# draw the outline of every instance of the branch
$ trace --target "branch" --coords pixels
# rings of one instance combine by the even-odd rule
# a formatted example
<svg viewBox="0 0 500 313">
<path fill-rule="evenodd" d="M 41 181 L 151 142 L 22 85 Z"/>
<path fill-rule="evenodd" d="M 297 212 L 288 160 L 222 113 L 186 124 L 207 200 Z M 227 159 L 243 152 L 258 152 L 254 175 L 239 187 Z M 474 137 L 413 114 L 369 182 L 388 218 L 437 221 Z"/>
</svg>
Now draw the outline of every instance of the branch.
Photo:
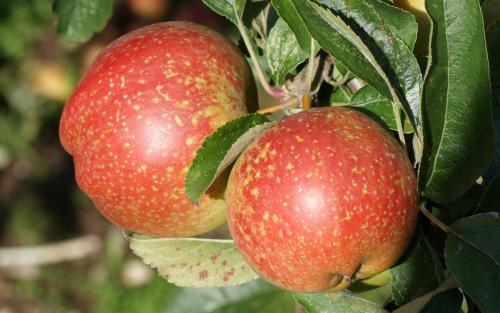
<svg viewBox="0 0 500 313">
<path fill-rule="evenodd" d="M 423 214 L 425 216 L 434 224 L 439 228 L 445 232 L 447 233 L 449 230 L 448 226 L 442 222 L 434 216 L 427 210 L 425 201 L 423 201 L 420 206 L 420 210 Z"/>
<path fill-rule="evenodd" d="M 102 244 L 101 239 L 95 235 L 86 235 L 81 237 L 56 243 L 37 246 L 16 247 L 8 248 L 0 248 L 0 267 L 37 266 L 58 263 L 66 261 L 71 261 L 87 257 L 98 252 L 101 248 Z"/>
<path fill-rule="evenodd" d="M 244 26 L 238 14 L 236 14 L 237 22 L 237 27 L 241 35 L 247 49 L 250 55 L 250 57 L 255 68 L 256 73 L 265 91 L 270 95 L 276 98 L 281 98 L 284 96 L 284 92 L 276 89 L 271 86 L 268 81 L 264 74 L 256 56 L 249 38 Z"/>
<path fill-rule="evenodd" d="M 257 113 L 262 114 L 271 114 L 279 111 L 285 108 L 292 108 L 297 105 L 298 100 L 297 99 L 297 98 L 292 96 L 285 100 L 276 104 L 273 104 L 266 107 L 258 110 Z"/>
</svg>

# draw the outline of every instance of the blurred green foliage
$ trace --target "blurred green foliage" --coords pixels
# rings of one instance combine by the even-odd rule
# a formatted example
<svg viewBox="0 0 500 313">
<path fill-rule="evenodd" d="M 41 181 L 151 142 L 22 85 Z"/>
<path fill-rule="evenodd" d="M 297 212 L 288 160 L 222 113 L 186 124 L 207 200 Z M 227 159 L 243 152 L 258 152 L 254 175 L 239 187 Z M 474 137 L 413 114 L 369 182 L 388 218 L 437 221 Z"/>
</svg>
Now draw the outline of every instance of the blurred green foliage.
<svg viewBox="0 0 500 313">
<path fill-rule="evenodd" d="M 53 22 L 53 18 L 51 10 L 51 1 L 43 0 L 18 0 L 14 1 L 0 1 L 0 62 L 14 59 L 18 59 L 26 55 L 27 51 L 31 50 L 33 41 L 44 35 L 44 31 L 43 26 L 49 26 Z"/>
</svg>

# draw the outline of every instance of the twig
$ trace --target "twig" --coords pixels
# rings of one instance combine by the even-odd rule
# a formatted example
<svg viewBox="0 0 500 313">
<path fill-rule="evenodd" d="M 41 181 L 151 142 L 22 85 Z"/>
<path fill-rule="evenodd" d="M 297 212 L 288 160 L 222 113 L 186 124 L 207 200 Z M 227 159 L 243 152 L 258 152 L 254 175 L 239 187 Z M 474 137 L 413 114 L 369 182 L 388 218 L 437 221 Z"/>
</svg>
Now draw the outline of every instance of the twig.
<svg viewBox="0 0 500 313">
<path fill-rule="evenodd" d="M 425 201 L 423 201 L 420 206 L 420 211 L 434 224 L 439 228 L 445 232 L 447 232 L 449 231 L 449 227 L 434 216 L 427 210 Z"/>
<path fill-rule="evenodd" d="M 349 89 L 352 93 L 356 93 L 359 90 L 365 86 L 366 86 L 366 82 L 358 78 L 354 78 L 348 81 L 347 85 Z"/>
<path fill-rule="evenodd" d="M 339 87 L 345 84 L 347 81 L 349 77 L 350 71 L 348 71 L 342 78 L 340 81 L 335 81 L 330 78 L 328 73 L 323 72 L 323 80 L 334 87 Z"/>
<path fill-rule="evenodd" d="M 100 238 L 95 235 L 86 235 L 81 237 L 56 243 L 37 246 L 16 247 L 8 248 L 0 248 L 0 267 L 37 266 L 75 260 L 87 257 L 99 251 L 102 245 Z"/>
<path fill-rule="evenodd" d="M 314 40 L 311 40 L 310 47 L 310 51 L 308 64 L 306 80 L 307 90 L 310 92 L 312 88 L 313 78 L 314 80 L 315 64 L 315 54 L 314 52 L 315 48 L 314 44 Z"/>
<path fill-rule="evenodd" d="M 258 110 L 257 113 L 264 114 L 271 114 L 279 111 L 283 109 L 284 108 L 291 108 L 295 105 L 297 104 L 297 98 L 292 96 L 285 100 L 279 103 L 275 104 L 273 104 L 264 108 Z"/>
<path fill-rule="evenodd" d="M 247 33 L 241 19 L 238 14 L 236 14 L 237 22 L 237 27 L 241 35 L 249 54 L 256 71 L 256 73 L 265 91 L 270 95 L 276 98 L 280 98 L 284 97 L 285 93 L 272 87 L 269 83 L 262 70 L 258 61 Z"/>
</svg>

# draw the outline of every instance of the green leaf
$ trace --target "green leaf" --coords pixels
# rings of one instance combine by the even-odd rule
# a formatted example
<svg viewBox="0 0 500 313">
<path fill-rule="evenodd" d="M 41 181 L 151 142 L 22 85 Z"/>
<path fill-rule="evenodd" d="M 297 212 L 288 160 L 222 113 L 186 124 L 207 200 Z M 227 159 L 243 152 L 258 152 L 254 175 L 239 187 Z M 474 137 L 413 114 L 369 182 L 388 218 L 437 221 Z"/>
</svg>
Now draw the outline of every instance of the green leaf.
<svg viewBox="0 0 500 313">
<path fill-rule="evenodd" d="M 58 17 L 57 30 L 65 39 L 71 42 L 83 42 L 91 38 L 94 33 L 103 29 L 112 14 L 113 4 L 113 0 L 73 0 L 69 1 L 65 0 L 56 0 L 53 6 L 53 10 Z"/>
<path fill-rule="evenodd" d="M 408 302 L 437 288 L 444 279 L 443 269 L 434 251 L 430 245 L 424 233 L 420 230 L 418 230 L 416 245 L 410 249 L 411 253 L 405 261 L 390 269 L 392 280 L 392 285 L 393 297 L 396 304 L 400 306 Z"/>
<path fill-rule="evenodd" d="M 500 212 L 500 173 L 491 181 L 484 193 L 480 201 L 477 209 L 475 212 L 476 214 L 490 212 Z"/>
<path fill-rule="evenodd" d="M 292 71 L 298 65 L 308 58 L 309 54 L 301 49 L 293 32 L 283 19 L 279 18 L 270 31 L 264 52 L 265 57 L 273 79 L 276 85 L 282 85 L 285 81 L 286 75 Z"/>
<path fill-rule="evenodd" d="M 391 19 L 387 19 L 389 16 L 394 18 L 398 15 L 403 16 L 408 16 L 402 11 L 398 10 L 388 4 L 375 0 L 319 0 L 317 1 L 340 13 L 346 17 L 346 24 L 351 19 L 355 22 L 357 26 L 362 28 L 363 32 L 357 32 L 370 50 L 374 57 L 384 70 L 392 87 L 398 92 L 402 92 L 404 95 L 403 105 L 408 104 L 409 108 L 407 115 L 411 118 L 419 119 L 421 106 L 420 102 L 423 81 L 419 66 L 411 48 L 400 38 L 389 30 L 399 26 L 393 26 L 398 22 Z M 386 20 L 392 21 L 393 27 L 388 27 Z M 370 45 L 370 41 L 374 42 L 376 46 Z"/>
<path fill-rule="evenodd" d="M 244 116 L 228 122 L 222 126 L 216 131 L 205 139 L 201 147 L 198 151 L 187 174 L 185 183 L 187 196 L 195 203 L 198 202 L 201 195 L 205 192 L 215 179 L 220 174 L 233 162 L 248 144 L 265 129 L 271 125 L 270 120 L 266 117 L 257 113 Z"/>
<path fill-rule="evenodd" d="M 194 289 L 186 288 L 180 289 L 177 295 L 170 301 L 167 310 L 163 313 L 253 313 L 257 312 L 288 313 L 294 313 L 296 305 L 290 293 L 279 289 L 259 279 L 240 286 L 221 288 L 198 288 Z"/>
<path fill-rule="evenodd" d="M 413 111 L 400 91 L 400 87 L 392 84 L 396 82 L 389 77 L 383 69 L 368 46 L 363 41 L 341 18 L 313 2 L 305 0 L 291 0 L 294 4 L 306 25 L 307 29 L 322 48 L 340 60 L 351 72 L 371 85 L 379 91 L 384 96 L 391 99 L 396 102 L 398 107 L 402 107 L 412 123 L 414 130 L 416 127 L 416 121 L 414 117 L 418 115 L 418 108 L 413 108 L 416 112 Z"/>
<path fill-rule="evenodd" d="M 220 240 L 193 238 L 154 238 L 132 233 L 128 235 L 130 247 L 135 254 L 142 258 L 145 263 L 158 270 L 159 274 L 168 281 L 178 286 L 195 287 L 213 287 L 237 285 L 259 277 L 247 264 L 232 240 Z"/>
<path fill-rule="evenodd" d="M 266 5 L 265 1 L 255 0 L 250 1 L 242 0 L 202 0 L 208 7 L 218 14 L 227 18 L 234 24 L 238 27 L 238 19 L 241 20 L 245 27 L 249 27 L 252 21 L 261 11 Z"/>
<path fill-rule="evenodd" d="M 462 312 L 461 308 L 463 300 L 463 295 L 458 289 L 454 288 L 443 292 L 436 295 L 429 301 L 422 310 L 421 313 L 460 313 Z"/>
<path fill-rule="evenodd" d="M 301 17 L 298 13 L 296 9 L 293 5 L 291 0 L 271 0 L 272 4 L 279 16 L 287 23 L 294 33 L 299 44 L 303 51 L 309 51 L 311 46 L 311 37 L 307 30 L 305 25 Z"/>
<path fill-rule="evenodd" d="M 320 293 L 313 294 L 313 293 L 308 294 L 300 293 L 294 293 L 294 296 L 297 301 L 304 309 L 308 313 L 380 313 L 387 312 L 380 306 L 376 304 L 355 296 L 346 291 L 341 291 L 327 295 Z"/>
<path fill-rule="evenodd" d="M 237 18 L 237 14 L 241 18 L 243 14 L 244 6 L 246 1 L 230 0 L 202 0 L 205 4 L 218 14 L 227 18 L 234 24 L 238 25 Z"/>
<path fill-rule="evenodd" d="M 425 135 L 424 156 L 419 176 L 420 184 L 426 196 L 439 203 L 447 203 L 464 193 L 487 168 L 492 158 L 493 150 L 493 135 L 491 119 L 491 95 L 484 30 L 480 7 L 477 1 L 449 0 L 427 0 L 427 9 L 434 23 L 432 54 L 433 63 L 428 74 L 425 89 L 424 114 Z"/>
<path fill-rule="evenodd" d="M 302 0 L 290 0 L 291 4 L 296 11 L 299 12 L 301 19 L 304 23 L 309 33 L 317 40 L 321 47 L 338 59 L 353 73 L 377 89 L 384 95 L 390 98 L 391 94 L 386 84 L 380 80 L 380 76 L 376 69 L 372 63 L 377 64 L 373 58 L 371 63 L 358 49 L 358 46 L 364 45 L 359 37 L 338 17 L 314 3 Z M 364 53 L 368 50 L 365 46 Z"/>
<path fill-rule="evenodd" d="M 433 291 L 426 294 L 415 299 L 408 303 L 393 311 L 393 313 L 419 313 L 434 296 L 439 294 L 445 291 L 458 287 L 457 283 L 452 277 L 448 277 L 448 279 L 441 284 L 438 288 Z"/>
<path fill-rule="evenodd" d="M 397 125 L 391 101 L 383 96 L 374 88 L 372 86 L 366 85 L 357 91 L 350 100 L 349 105 L 360 109 L 376 119 L 379 119 L 389 128 L 397 131 Z M 412 133 L 413 129 L 408 119 L 403 116 L 399 117 L 404 120 L 403 129 L 404 133 Z"/>
<path fill-rule="evenodd" d="M 348 87 L 347 87 L 343 85 L 338 87 L 333 90 L 329 98 L 329 105 L 332 106 L 344 106 L 349 104 L 352 95 Z"/>
<path fill-rule="evenodd" d="M 352 285 L 348 289 L 356 296 L 372 302 L 382 306 L 384 306 L 393 298 L 392 293 L 391 279 L 390 269 L 366 279 L 354 281 Z"/>
<path fill-rule="evenodd" d="M 451 224 L 456 221 L 470 215 L 476 210 L 483 195 L 486 189 L 484 185 L 475 184 L 464 194 L 459 197 L 448 204 L 444 207 L 435 205 L 433 205 L 432 210 L 432 214 L 441 221 L 446 224 Z"/>
<path fill-rule="evenodd" d="M 418 27 L 415 16 L 411 13 L 394 6 L 386 4 L 381 1 L 370 1 L 376 11 L 382 18 L 389 31 L 404 42 L 410 50 L 413 50 L 415 44 L 417 39 Z"/>
<path fill-rule="evenodd" d="M 496 212 L 491 212 L 462 219 L 456 222 L 449 227 L 448 237 L 445 249 L 445 256 L 449 271 L 455 276 L 464 292 L 466 293 L 474 300 L 484 313 L 489 313 L 500 312 L 500 213 Z"/>
<path fill-rule="evenodd" d="M 493 163 L 490 167 L 489 172 L 493 175 L 500 173 L 500 20 L 499 20 L 489 28 L 486 34 L 490 65 L 491 75 L 491 81 L 493 97 L 493 116 L 495 132 L 495 155 Z"/>
</svg>

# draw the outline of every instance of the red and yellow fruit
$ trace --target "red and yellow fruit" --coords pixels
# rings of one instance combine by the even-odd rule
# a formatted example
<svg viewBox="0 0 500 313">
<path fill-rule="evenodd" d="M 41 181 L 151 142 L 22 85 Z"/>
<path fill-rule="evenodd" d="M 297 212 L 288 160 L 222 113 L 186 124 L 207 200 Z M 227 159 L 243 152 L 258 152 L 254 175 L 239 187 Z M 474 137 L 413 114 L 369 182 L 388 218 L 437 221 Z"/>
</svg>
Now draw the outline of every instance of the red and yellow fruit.
<svg viewBox="0 0 500 313">
<path fill-rule="evenodd" d="M 254 86 L 247 63 L 236 47 L 219 34 L 205 27 L 186 22 L 172 22 L 152 25 L 133 32 L 115 41 L 101 52 L 75 89 L 64 110 L 60 125 L 60 138 L 64 147 L 74 158 L 77 183 L 93 201 L 102 214 L 114 223 L 126 229 L 149 235 L 162 236 L 191 236 L 209 231 L 225 221 L 225 203 L 221 196 L 222 190 L 213 190 L 202 197 L 199 205 L 193 205 L 185 194 L 184 187 L 185 175 L 197 150 L 207 136 L 227 121 L 244 114 Z"/>
<path fill-rule="evenodd" d="M 226 193 L 229 226 L 234 239 L 242 254 L 253 268 L 266 279 L 283 288 L 305 292 L 341 289 L 347 287 L 354 278 L 365 278 L 383 271 L 393 265 L 403 253 L 413 234 L 418 214 L 417 204 L 416 181 L 413 168 L 404 151 L 390 134 L 368 117 L 354 110 L 345 108 L 321 108 L 302 112 L 282 120 L 261 135 L 243 152 L 231 172 Z"/>
</svg>

